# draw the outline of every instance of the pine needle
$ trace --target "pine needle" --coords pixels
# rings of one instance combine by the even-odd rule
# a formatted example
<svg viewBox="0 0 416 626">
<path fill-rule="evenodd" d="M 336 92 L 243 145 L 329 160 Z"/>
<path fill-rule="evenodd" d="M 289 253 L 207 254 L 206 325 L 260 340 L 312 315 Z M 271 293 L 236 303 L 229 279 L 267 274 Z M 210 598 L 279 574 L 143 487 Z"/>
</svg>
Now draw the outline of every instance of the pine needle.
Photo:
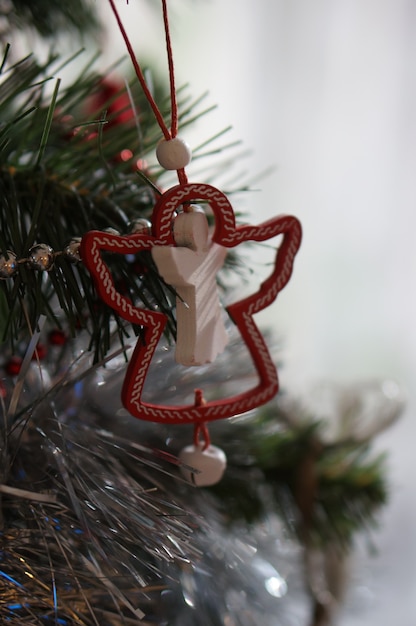
<svg viewBox="0 0 416 626">
<path fill-rule="evenodd" d="M 50 106 L 49 106 L 45 123 L 41 139 L 38 155 L 36 162 L 37 168 L 40 164 L 46 148 L 47 143 L 53 120 L 59 90 L 61 82 L 61 79 L 57 79 L 54 90 L 52 96 Z"/>
</svg>

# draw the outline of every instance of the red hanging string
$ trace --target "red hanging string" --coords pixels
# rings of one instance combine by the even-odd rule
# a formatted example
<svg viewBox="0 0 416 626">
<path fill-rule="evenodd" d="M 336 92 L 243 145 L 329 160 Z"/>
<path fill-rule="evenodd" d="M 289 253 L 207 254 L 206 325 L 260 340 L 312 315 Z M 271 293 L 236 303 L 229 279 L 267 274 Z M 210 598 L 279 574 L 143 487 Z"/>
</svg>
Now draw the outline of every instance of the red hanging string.
<svg viewBox="0 0 416 626">
<path fill-rule="evenodd" d="M 174 138 L 177 136 L 178 128 L 178 110 L 176 98 L 175 77 L 173 59 L 173 55 L 171 43 L 169 23 L 167 7 L 167 0 L 162 0 L 163 15 L 166 43 L 169 73 L 171 108 L 171 137 Z"/>
<path fill-rule="evenodd" d="M 138 79 L 151 108 L 166 140 L 168 141 L 177 137 L 178 129 L 178 109 L 176 95 L 174 67 L 167 6 L 167 0 L 162 0 L 163 17 L 165 33 L 167 55 L 168 61 L 171 108 L 171 129 L 169 130 L 157 105 L 148 87 L 143 73 L 134 53 L 132 46 L 117 9 L 114 0 L 109 0 L 110 5 L 114 14 Z M 182 184 L 187 184 L 187 177 L 184 168 L 177 170 L 178 181 Z"/>
<path fill-rule="evenodd" d="M 172 139 L 172 136 L 164 121 L 163 117 L 147 85 L 144 75 L 136 58 L 131 44 L 117 9 L 113 0 L 109 0 L 109 2 L 114 14 L 119 28 L 122 35 L 133 65 L 135 72 L 146 97 L 153 111 L 157 121 L 161 129 L 166 140 Z"/>
<path fill-rule="evenodd" d="M 199 422 L 194 424 L 194 428 L 193 443 L 196 449 L 197 448 L 201 447 L 202 451 L 204 451 L 211 445 L 211 441 L 208 428 L 206 422 Z M 200 440 L 202 435 L 202 441 Z"/>
<path fill-rule="evenodd" d="M 166 44 L 168 62 L 170 90 L 171 110 L 171 129 L 169 130 L 157 105 L 147 85 L 144 75 L 135 55 L 132 46 L 117 9 L 114 0 L 109 0 L 110 5 L 116 19 L 118 26 L 123 38 L 137 77 L 152 110 L 166 140 L 168 141 L 177 137 L 178 127 L 178 109 L 176 95 L 174 66 L 173 61 L 173 55 L 171 43 L 169 22 L 167 6 L 167 0 L 162 0 L 162 5 Z M 184 168 L 177 170 L 178 179 L 180 184 L 186 184 L 188 181 L 186 173 Z"/>
<path fill-rule="evenodd" d="M 211 440 L 206 422 L 195 422 L 194 429 L 193 442 L 195 447 L 199 448 L 201 444 L 201 435 L 203 439 L 202 446 L 202 451 L 205 451 L 210 445 Z M 195 407 L 206 405 L 206 401 L 203 395 L 203 391 L 200 389 L 195 389 L 195 398 L 194 403 Z"/>
</svg>

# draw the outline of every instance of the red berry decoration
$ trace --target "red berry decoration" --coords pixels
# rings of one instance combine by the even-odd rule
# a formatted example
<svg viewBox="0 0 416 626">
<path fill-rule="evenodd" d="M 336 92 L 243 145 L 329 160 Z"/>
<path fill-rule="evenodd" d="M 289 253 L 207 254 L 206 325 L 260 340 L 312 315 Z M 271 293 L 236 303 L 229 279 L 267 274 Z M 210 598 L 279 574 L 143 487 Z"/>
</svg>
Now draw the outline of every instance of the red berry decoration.
<svg viewBox="0 0 416 626">
<path fill-rule="evenodd" d="M 8 376 L 12 376 L 13 377 L 17 376 L 20 372 L 23 360 L 21 357 L 17 356 L 12 356 L 9 360 L 5 365 L 5 371 Z"/>
<path fill-rule="evenodd" d="M 38 343 L 33 353 L 32 358 L 33 361 L 41 361 L 45 359 L 47 353 L 47 349 L 45 345 L 40 343 Z"/>
<path fill-rule="evenodd" d="M 94 113 L 106 110 L 106 123 L 104 126 L 104 130 L 134 121 L 134 112 L 132 108 L 129 96 L 124 87 L 123 83 L 109 78 L 103 78 L 100 83 L 98 90 L 90 99 L 88 108 L 90 113 Z"/>
<path fill-rule="evenodd" d="M 63 330 L 59 329 L 54 329 L 49 333 L 48 337 L 48 341 L 50 345 L 57 346 L 63 346 L 67 343 L 68 339 L 67 335 Z"/>
</svg>

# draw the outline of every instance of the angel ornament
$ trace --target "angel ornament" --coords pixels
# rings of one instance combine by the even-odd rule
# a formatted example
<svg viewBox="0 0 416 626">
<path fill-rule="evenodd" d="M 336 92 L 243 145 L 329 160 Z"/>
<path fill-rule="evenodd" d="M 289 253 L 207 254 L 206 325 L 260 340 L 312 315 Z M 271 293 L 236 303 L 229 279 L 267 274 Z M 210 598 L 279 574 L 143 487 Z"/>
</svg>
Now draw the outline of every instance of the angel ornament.
<svg viewBox="0 0 416 626">
<path fill-rule="evenodd" d="M 199 469 L 208 461 L 217 467 L 211 457 L 218 449 L 210 444 L 207 422 L 241 414 L 268 402 L 278 392 L 278 380 L 276 368 L 264 339 L 254 320 L 254 315 L 270 305 L 290 279 L 294 260 L 301 241 L 301 227 L 296 217 L 281 215 L 255 226 L 236 224 L 234 212 L 228 198 L 212 185 L 184 182 L 170 188 L 161 195 L 154 208 L 152 218 L 152 232 L 122 235 L 92 230 L 84 236 L 81 245 L 82 258 L 91 273 L 100 297 L 124 319 L 143 328 L 143 333 L 135 348 L 127 369 L 122 391 L 123 404 L 132 415 L 141 419 L 174 424 L 194 424 L 194 442 L 188 451 L 187 464 L 201 471 L 189 473 L 196 484 L 211 484 L 212 471 Z M 228 339 L 224 325 L 224 316 L 217 291 L 216 276 L 224 261 L 227 250 L 247 241 L 265 241 L 282 234 L 271 273 L 254 293 L 228 306 L 227 313 L 237 327 L 253 361 L 258 377 L 252 386 L 231 397 L 207 400 L 200 389 L 196 390 L 194 403 L 181 405 L 150 404 L 141 399 L 147 373 L 167 320 L 163 313 L 135 306 L 128 297 L 118 291 L 102 253 L 134 254 L 149 249 L 162 279 L 175 288 L 177 295 L 177 335 L 176 360 L 185 365 L 195 366 L 211 362 L 226 348 Z M 214 219 L 214 226 L 211 232 L 204 212 L 193 205 L 196 200 L 209 203 Z"/>
<path fill-rule="evenodd" d="M 81 255 L 94 280 L 98 294 L 123 319 L 141 328 L 141 334 L 129 362 L 121 393 L 124 406 L 135 417 L 156 422 L 194 425 L 194 444 L 186 447 L 179 456 L 185 476 L 195 484 L 202 486 L 218 482 L 227 464 L 224 453 L 210 443 L 207 422 L 245 413 L 271 400 L 278 391 L 277 371 L 263 337 L 254 320 L 254 315 L 272 304 L 291 277 L 294 260 L 301 241 L 301 225 L 295 217 L 282 215 L 270 219 L 258 225 L 237 225 L 233 208 L 224 193 L 209 184 L 188 182 L 185 169 L 191 160 L 191 149 L 178 135 L 178 115 L 171 44 L 166 0 L 162 0 L 170 83 L 171 123 L 169 128 L 147 84 L 113 0 L 109 0 L 141 86 L 161 130 L 163 137 L 157 147 L 156 156 L 163 169 L 177 172 L 178 184 L 161 193 L 154 206 L 150 230 L 128 235 L 97 231 L 86 232 L 81 243 Z M 257 378 L 251 385 L 230 397 L 206 399 L 202 389 L 195 389 L 194 403 L 181 405 L 153 404 L 143 400 L 142 392 L 153 355 L 168 320 L 162 312 L 137 306 L 125 295 L 117 290 L 113 277 L 102 253 L 137 254 L 145 250 L 150 251 L 162 280 L 176 290 L 177 343 L 175 357 L 178 362 L 186 366 L 196 366 L 212 362 L 226 347 L 228 340 L 217 289 L 216 278 L 228 250 L 246 241 L 264 242 L 280 235 L 282 239 L 269 275 L 253 294 L 227 306 L 228 316 L 238 328 L 255 366 Z M 213 227 L 211 232 L 204 211 L 194 206 L 198 204 L 209 207 L 213 217 Z"/>
</svg>

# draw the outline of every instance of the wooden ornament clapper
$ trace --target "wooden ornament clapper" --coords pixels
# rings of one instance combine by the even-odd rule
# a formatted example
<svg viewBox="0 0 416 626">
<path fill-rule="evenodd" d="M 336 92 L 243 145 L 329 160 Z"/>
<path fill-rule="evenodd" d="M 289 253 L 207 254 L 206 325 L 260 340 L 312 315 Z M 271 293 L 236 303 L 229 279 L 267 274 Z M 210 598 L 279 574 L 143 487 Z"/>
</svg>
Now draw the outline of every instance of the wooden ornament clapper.
<svg viewBox="0 0 416 626">
<path fill-rule="evenodd" d="M 280 215 L 258 225 L 237 225 L 233 209 L 227 197 L 219 190 L 209 184 L 188 182 L 185 169 L 191 160 L 191 149 L 177 134 L 177 114 L 172 57 L 168 24 L 166 0 L 162 0 L 170 74 L 172 119 L 168 129 L 148 89 L 113 1 L 109 0 L 141 84 L 164 135 L 157 147 L 156 155 L 161 166 L 167 170 L 176 170 L 179 183 L 161 194 L 152 213 L 151 230 L 127 235 L 120 235 L 99 231 L 90 231 L 83 236 L 80 256 L 93 277 L 99 296 L 124 319 L 143 328 L 144 336 L 138 341 L 128 365 L 122 391 L 122 400 L 126 409 L 135 417 L 161 423 L 194 425 L 193 443 L 185 447 L 179 455 L 184 476 L 196 486 L 212 485 L 220 480 L 226 467 L 226 457 L 222 450 L 211 444 L 207 424 L 211 421 L 230 417 L 247 412 L 271 400 L 278 391 L 277 371 L 263 337 L 252 317 L 270 305 L 290 279 L 296 254 L 301 242 L 301 225 L 294 216 Z M 149 250 L 162 279 L 176 290 L 177 337 L 175 355 L 177 362 L 190 367 L 211 363 L 226 347 L 228 339 L 217 289 L 216 278 L 228 250 L 246 241 L 264 242 L 279 235 L 283 236 L 270 274 L 253 294 L 228 306 L 226 312 L 238 328 L 252 358 L 258 377 L 257 383 L 236 395 L 218 400 L 206 400 L 201 389 L 195 390 L 194 404 L 170 405 L 147 403 L 141 397 L 147 373 L 167 320 L 163 313 L 135 306 L 130 299 L 117 291 L 112 275 L 102 256 L 102 251 L 127 255 Z M 213 229 L 209 228 L 206 215 L 199 203 L 208 204 L 215 221 Z"/>
</svg>

